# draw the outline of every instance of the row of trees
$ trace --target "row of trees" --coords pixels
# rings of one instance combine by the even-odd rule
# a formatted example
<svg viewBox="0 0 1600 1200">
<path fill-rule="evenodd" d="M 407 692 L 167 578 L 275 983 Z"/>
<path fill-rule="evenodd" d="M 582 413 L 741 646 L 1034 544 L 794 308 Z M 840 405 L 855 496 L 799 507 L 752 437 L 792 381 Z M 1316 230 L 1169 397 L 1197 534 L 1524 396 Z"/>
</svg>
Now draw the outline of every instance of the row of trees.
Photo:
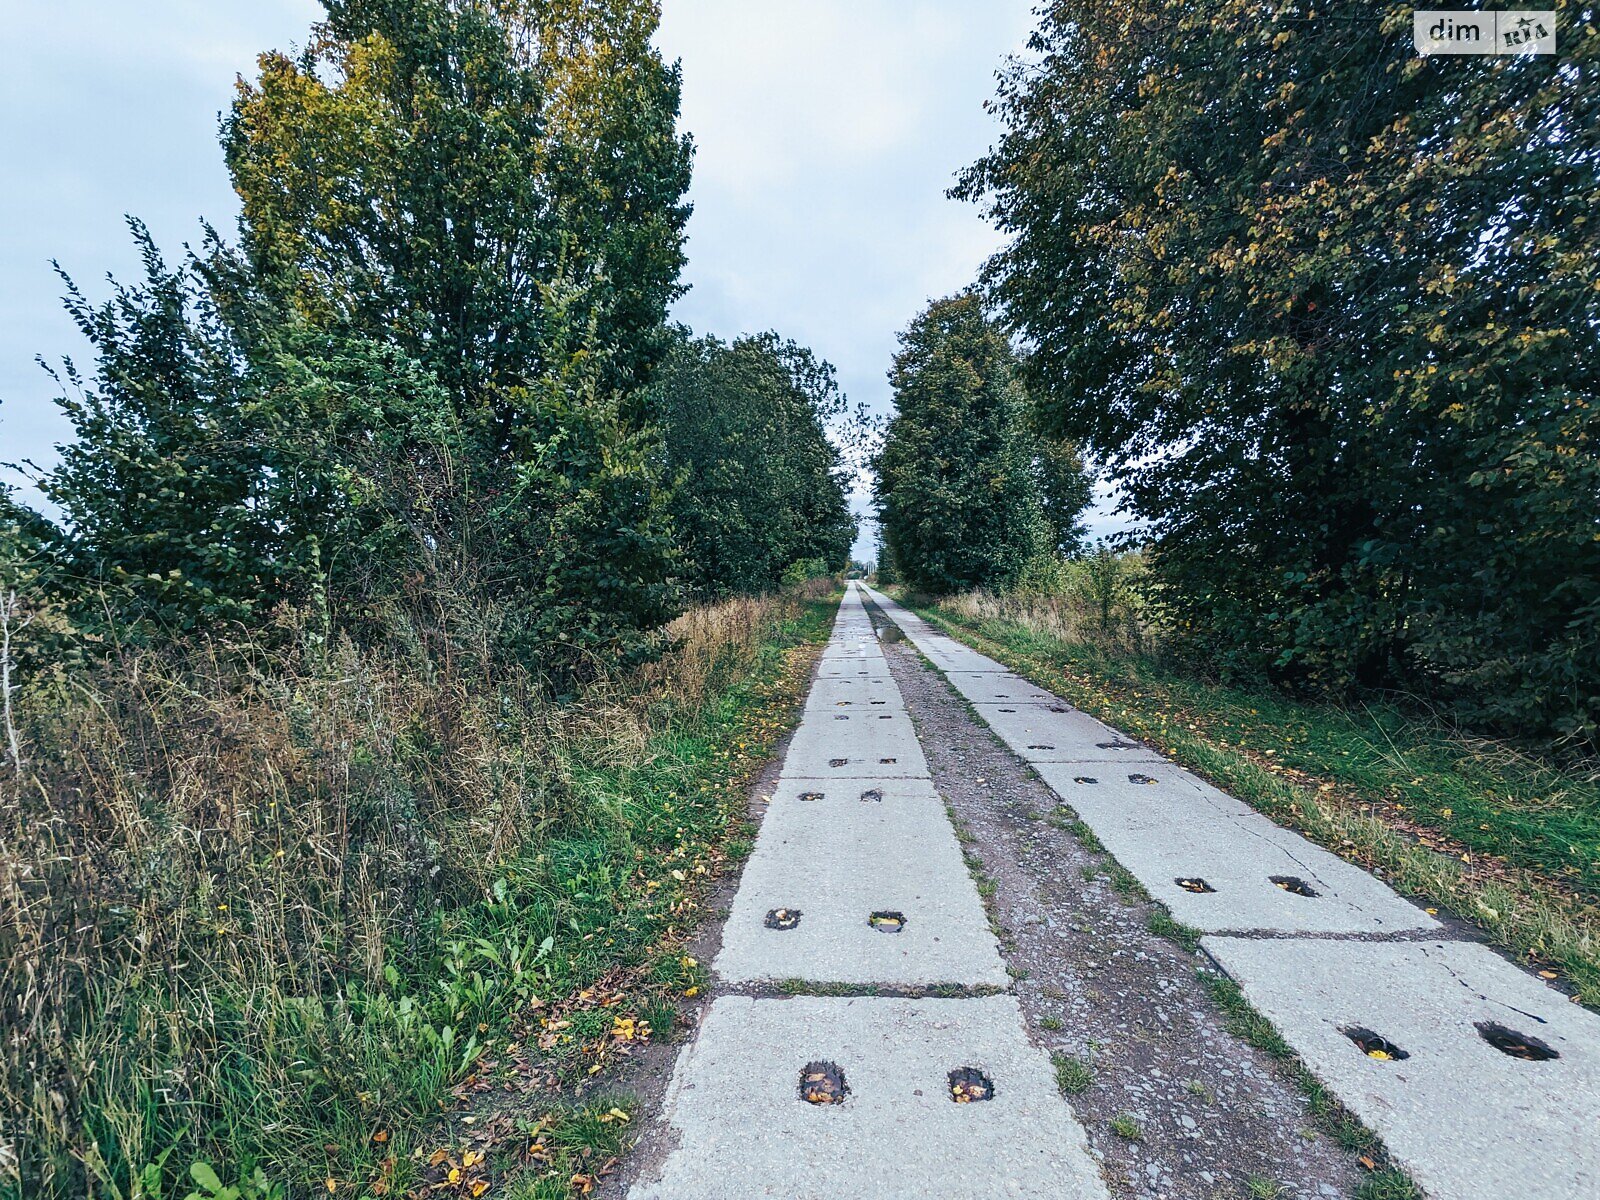
<svg viewBox="0 0 1600 1200">
<path fill-rule="evenodd" d="M 680 287 L 692 143 L 677 131 L 680 78 L 649 43 L 659 16 L 654 0 L 332 1 L 303 55 L 264 54 L 256 81 L 242 83 L 222 131 L 227 164 L 243 206 L 236 245 L 213 232 L 175 268 L 136 223 L 145 279 L 96 304 L 69 284 L 69 309 L 96 352 L 93 370 L 62 369 L 63 405 L 77 436 L 40 485 L 64 518 L 58 527 L 11 504 L 9 557 L 40 561 L 78 628 L 114 639 L 164 637 L 220 622 L 257 622 L 277 603 L 313 603 L 346 630 L 392 621 L 469 635 L 487 657 L 506 653 L 558 681 L 643 652 L 685 596 L 770 587 L 797 558 L 843 567 L 852 535 L 837 458 L 823 427 L 843 410 L 826 364 L 771 336 L 722 345 L 674 332 L 664 318 Z"/>
<path fill-rule="evenodd" d="M 1154 599 L 1176 636 L 1213 663 L 1315 688 L 1396 687 L 1450 702 L 1463 717 L 1502 730 L 1590 742 L 1600 736 L 1600 221 L 1600 90 L 1594 81 L 1600 12 L 1587 1 L 1560 6 L 1560 58 L 1413 57 L 1408 6 L 1226 0 L 1050 0 L 1026 62 L 1005 74 L 997 107 L 1007 132 L 957 191 L 983 204 L 1012 239 L 985 277 L 1001 317 L 1027 348 L 1022 370 L 1048 434 L 1073 439 L 1110 468 L 1153 536 Z"/>
<path fill-rule="evenodd" d="M 890 375 L 896 406 L 874 466 L 881 535 L 880 579 L 899 578 L 916 589 L 939 594 L 980 587 L 1003 587 L 1015 582 L 1037 561 L 1075 553 L 1084 541 L 1080 518 L 1091 499 L 1091 481 L 1072 446 L 1040 437 L 1032 426 L 1032 410 L 1020 379 L 1019 364 L 1005 332 L 987 315 L 979 295 L 969 292 L 933 302 L 903 333 Z"/>
</svg>

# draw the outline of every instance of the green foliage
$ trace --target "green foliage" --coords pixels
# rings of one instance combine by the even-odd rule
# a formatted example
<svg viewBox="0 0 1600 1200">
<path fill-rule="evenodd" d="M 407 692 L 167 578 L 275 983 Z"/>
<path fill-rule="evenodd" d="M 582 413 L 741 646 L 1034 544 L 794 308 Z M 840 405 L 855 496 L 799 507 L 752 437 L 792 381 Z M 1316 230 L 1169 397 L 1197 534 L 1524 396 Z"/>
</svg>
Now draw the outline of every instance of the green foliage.
<svg viewBox="0 0 1600 1200">
<path fill-rule="evenodd" d="M 805 349 L 770 333 L 725 343 L 713 337 L 681 340 L 667 361 L 651 397 L 663 429 L 669 476 L 676 481 L 671 507 L 683 550 L 683 569 L 692 588 L 702 596 L 759 591 L 791 579 L 796 566 L 804 562 L 810 578 L 844 568 L 856 532 L 849 512 L 840 455 L 827 434 L 847 413 L 831 367 Z"/>
<path fill-rule="evenodd" d="M 1568 6 L 1562 58 L 1414 57 L 1410 8 L 1339 1 L 1318 10 L 1221 0 L 1199 20 L 1180 0 L 1057 0 L 1043 7 L 1033 61 L 1005 76 L 998 105 L 1008 131 L 965 178 L 960 193 L 984 201 L 1012 240 L 986 274 L 1004 317 L 1031 347 L 1025 370 L 1047 428 L 1108 463 L 1155 537 L 1156 598 L 1177 636 L 1224 668 L 1322 689 L 1373 685 L 1428 692 L 1484 726 L 1592 743 L 1600 729 L 1600 345 L 1600 152 L 1600 96 L 1589 70 L 1600 42 L 1592 3 Z"/>
<path fill-rule="evenodd" d="M 67 518 L 55 545 L 76 619 L 105 640 L 149 640 L 226 622 L 257 622 L 278 603 L 313 603 L 347 631 L 376 621 L 431 626 L 479 656 L 510 654 L 560 687 L 648 651 L 677 604 L 674 545 L 661 476 L 662 449 L 646 423 L 642 386 L 666 346 L 665 307 L 677 293 L 690 145 L 676 133 L 678 79 L 649 44 L 658 11 L 645 0 L 566 0 L 539 5 L 348 2 L 333 3 L 301 59 L 263 55 L 259 80 L 242 85 L 223 133 L 230 171 L 244 203 L 239 250 L 210 235 L 204 255 L 171 270 L 136 223 L 146 279 L 97 307 L 69 284 L 68 307 L 97 352 L 91 380 L 66 365 L 62 404 L 78 436 L 43 487 Z"/>
<path fill-rule="evenodd" d="M 970 292 L 933 303 L 903 334 L 891 376 L 897 408 L 876 461 L 876 494 L 886 559 L 892 559 L 897 577 L 917 590 L 938 594 L 1012 582 L 1031 558 L 1076 525 L 1079 510 L 1060 508 L 1047 522 L 1034 446 L 1026 430 L 1025 397 L 1016 378 L 1016 359 L 1003 333 L 986 317 L 978 297 Z M 1051 497 L 1062 504 L 1070 504 L 1071 489 L 1061 485 L 1065 457 L 1050 458 Z"/>
</svg>

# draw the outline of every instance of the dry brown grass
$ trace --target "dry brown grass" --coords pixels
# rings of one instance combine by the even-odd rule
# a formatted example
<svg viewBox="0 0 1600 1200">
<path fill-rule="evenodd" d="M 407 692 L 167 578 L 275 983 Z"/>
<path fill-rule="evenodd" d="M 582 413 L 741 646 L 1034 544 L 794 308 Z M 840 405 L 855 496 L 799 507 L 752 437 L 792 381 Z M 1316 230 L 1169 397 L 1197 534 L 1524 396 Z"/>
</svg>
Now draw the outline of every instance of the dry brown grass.
<svg viewBox="0 0 1600 1200">
<path fill-rule="evenodd" d="M 575 783 L 581 769 L 640 760 L 657 734 L 688 721 L 742 670 L 800 602 L 794 596 L 730 601 L 689 611 L 670 627 L 671 649 L 633 674 L 602 679 L 571 705 L 555 706 L 517 669 L 469 667 L 403 638 L 377 652 L 323 641 L 288 617 L 268 653 L 261 645 L 221 640 L 182 651 L 128 651 L 82 669 L 59 668 L 26 682 L 14 701 L 26 772 L 0 778 L 0 1019 L 6 1034 L 0 1054 L 0 1196 L 153 1197 L 154 1175 L 139 1173 L 172 1148 L 185 1157 L 231 1143 L 297 1145 L 370 1134 L 367 1113 L 321 1111 L 344 1102 L 354 1076 L 379 1108 L 423 1105 L 459 1066 L 463 1048 L 424 1008 L 408 1012 L 383 997 L 397 977 L 436 954 L 440 911 L 490 896 L 508 860 L 556 836 L 620 819 Z"/>
</svg>

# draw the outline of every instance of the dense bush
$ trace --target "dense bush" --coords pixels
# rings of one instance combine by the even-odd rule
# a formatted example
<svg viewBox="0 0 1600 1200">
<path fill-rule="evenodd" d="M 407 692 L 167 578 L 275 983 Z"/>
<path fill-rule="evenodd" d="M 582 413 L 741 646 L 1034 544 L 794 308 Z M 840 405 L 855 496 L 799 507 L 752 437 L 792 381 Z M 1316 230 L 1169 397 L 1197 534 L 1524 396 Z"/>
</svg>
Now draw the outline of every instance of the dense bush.
<svg viewBox="0 0 1600 1200">
<path fill-rule="evenodd" d="M 1561 58 L 1414 57 L 1409 7 L 1337 1 L 1308 14 L 1301 5 L 1219 0 L 1198 10 L 1177 0 L 1056 0 L 1044 6 L 1032 61 L 1005 76 L 998 105 L 1008 131 L 960 189 L 985 203 L 1012 239 L 986 276 L 1004 318 L 1030 347 L 1024 371 L 1050 429 L 1112 465 L 1135 515 L 1147 519 L 1165 619 L 1193 652 L 1228 667 L 1333 691 L 1364 684 L 1424 692 L 1484 726 L 1592 743 L 1600 729 L 1600 231 L 1600 88 L 1595 87 L 1596 9 L 1584 2 L 1563 9 Z"/>
</svg>

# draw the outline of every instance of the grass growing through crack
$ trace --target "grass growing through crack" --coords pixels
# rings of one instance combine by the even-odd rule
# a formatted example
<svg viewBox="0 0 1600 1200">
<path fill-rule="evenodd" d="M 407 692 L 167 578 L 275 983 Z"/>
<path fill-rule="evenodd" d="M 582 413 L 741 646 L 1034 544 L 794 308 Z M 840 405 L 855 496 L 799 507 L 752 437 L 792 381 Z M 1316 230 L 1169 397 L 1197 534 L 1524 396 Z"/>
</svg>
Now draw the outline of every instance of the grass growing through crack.
<svg viewBox="0 0 1600 1200">
<path fill-rule="evenodd" d="M 1587 1005 L 1600 1006 L 1600 770 L 1593 765 L 1563 768 L 1499 743 L 1470 738 L 1394 704 L 1333 705 L 1298 701 L 1270 689 L 1225 686 L 1175 670 L 1154 656 L 1074 633 L 1056 614 L 1024 600 L 974 594 L 916 610 L 935 625 L 973 644 L 1092 714 L 1153 745 L 1271 817 L 1383 876 L 1400 890 L 1452 910 L 1486 930 L 1496 941 L 1564 978 Z"/>
</svg>

